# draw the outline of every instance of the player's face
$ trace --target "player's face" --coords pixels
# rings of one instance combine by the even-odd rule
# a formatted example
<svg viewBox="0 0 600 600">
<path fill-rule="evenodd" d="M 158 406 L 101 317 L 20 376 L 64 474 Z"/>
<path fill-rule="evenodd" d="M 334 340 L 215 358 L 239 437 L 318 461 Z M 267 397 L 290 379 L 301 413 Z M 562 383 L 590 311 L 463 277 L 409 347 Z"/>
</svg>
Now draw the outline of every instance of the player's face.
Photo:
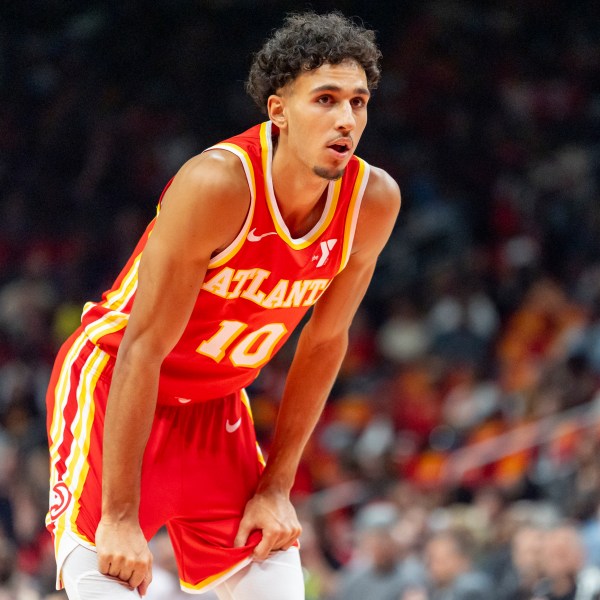
<svg viewBox="0 0 600 600">
<path fill-rule="evenodd" d="M 282 93 L 283 126 L 286 130 L 288 146 L 298 159 L 312 170 L 315 175 L 332 181 L 341 177 L 359 141 L 367 122 L 367 106 L 369 94 L 365 72 L 358 63 L 349 60 L 336 65 L 326 64 L 314 70 L 301 73 Z"/>
</svg>

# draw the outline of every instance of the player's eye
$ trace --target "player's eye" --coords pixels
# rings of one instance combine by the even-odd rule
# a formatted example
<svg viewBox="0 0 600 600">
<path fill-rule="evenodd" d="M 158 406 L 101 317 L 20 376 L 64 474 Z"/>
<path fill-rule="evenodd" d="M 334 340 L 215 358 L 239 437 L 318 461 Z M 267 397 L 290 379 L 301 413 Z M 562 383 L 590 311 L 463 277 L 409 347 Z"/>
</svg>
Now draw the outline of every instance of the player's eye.
<svg viewBox="0 0 600 600">
<path fill-rule="evenodd" d="M 366 106 L 366 101 L 361 97 L 355 97 L 357 98 L 353 98 L 351 102 L 353 107 L 358 108 L 360 108 Z"/>
<path fill-rule="evenodd" d="M 328 104 L 332 102 L 332 100 L 331 96 L 327 95 L 322 95 L 324 96 L 320 96 L 317 98 L 317 102 L 321 104 Z"/>
</svg>

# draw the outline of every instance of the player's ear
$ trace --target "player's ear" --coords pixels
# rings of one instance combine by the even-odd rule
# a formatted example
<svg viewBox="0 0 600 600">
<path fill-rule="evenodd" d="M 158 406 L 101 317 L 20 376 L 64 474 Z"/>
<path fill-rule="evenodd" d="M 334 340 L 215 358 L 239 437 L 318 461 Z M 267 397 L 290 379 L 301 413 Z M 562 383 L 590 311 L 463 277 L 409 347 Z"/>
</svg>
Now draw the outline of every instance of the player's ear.
<svg viewBox="0 0 600 600">
<path fill-rule="evenodd" d="M 267 99 L 267 109 L 270 120 L 280 129 L 286 125 L 285 104 L 284 99 L 281 95 L 273 94 Z"/>
</svg>

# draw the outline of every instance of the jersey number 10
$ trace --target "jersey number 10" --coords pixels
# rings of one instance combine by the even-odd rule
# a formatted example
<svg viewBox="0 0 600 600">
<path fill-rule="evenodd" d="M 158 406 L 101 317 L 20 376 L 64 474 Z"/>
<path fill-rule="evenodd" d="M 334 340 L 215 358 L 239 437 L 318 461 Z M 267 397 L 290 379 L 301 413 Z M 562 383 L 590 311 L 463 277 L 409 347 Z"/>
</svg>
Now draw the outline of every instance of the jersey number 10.
<svg viewBox="0 0 600 600">
<path fill-rule="evenodd" d="M 210 338 L 199 345 L 196 351 L 201 354 L 209 357 L 218 363 L 227 355 L 232 364 L 237 367 L 258 368 L 269 360 L 278 342 L 288 330 L 283 323 L 271 323 L 249 333 L 243 334 L 248 325 L 244 322 L 225 320 L 220 323 L 220 329 Z"/>
</svg>

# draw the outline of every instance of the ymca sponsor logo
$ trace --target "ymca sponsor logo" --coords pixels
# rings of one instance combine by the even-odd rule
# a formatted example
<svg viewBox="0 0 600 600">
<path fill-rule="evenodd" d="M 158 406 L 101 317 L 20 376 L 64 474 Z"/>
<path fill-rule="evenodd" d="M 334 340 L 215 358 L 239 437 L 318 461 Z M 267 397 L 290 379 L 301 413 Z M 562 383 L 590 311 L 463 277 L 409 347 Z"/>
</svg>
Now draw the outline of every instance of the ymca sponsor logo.
<svg viewBox="0 0 600 600">
<path fill-rule="evenodd" d="M 59 482 L 51 489 L 50 506 L 49 514 L 52 520 L 56 519 L 67 510 L 72 498 L 72 494 L 64 482 Z"/>
<path fill-rule="evenodd" d="M 320 252 L 315 253 L 312 258 L 312 261 L 318 261 L 316 267 L 318 268 L 324 266 L 327 262 L 329 258 L 331 250 L 333 249 L 336 244 L 338 240 L 336 239 L 328 239 L 330 240 L 320 241 Z"/>
</svg>

